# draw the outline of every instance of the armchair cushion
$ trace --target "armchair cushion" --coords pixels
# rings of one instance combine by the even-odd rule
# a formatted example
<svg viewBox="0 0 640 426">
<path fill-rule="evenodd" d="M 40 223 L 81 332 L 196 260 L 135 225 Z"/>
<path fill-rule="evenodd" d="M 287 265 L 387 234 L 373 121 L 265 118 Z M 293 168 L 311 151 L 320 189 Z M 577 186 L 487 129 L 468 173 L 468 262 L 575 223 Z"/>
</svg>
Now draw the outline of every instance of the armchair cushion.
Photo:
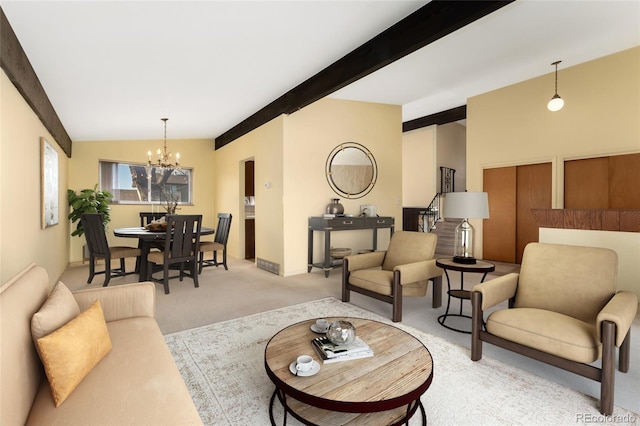
<svg viewBox="0 0 640 426">
<path fill-rule="evenodd" d="M 577 362 L 590 363 L 599 359 L 601 355 L 601 346 L 597 338 L 595 325 L 555 312 L 532 308 L 514 308 L 499 310 L 493 313 L 487 318 L 486 327 L 488 332 L 508 340 Z"/>
<path fill-rule="evenodd" d="M 386 251 L 378 251 L 374 252 L 348 256 L 344 257 L 348 260 L 348 268 L 350 272 L 362 269 L 377 268 L 381 267 L 385 259 Z"/>
<path fill-rule="evenodd" d="M 482 309 L 485 310 L 497 304 L 507 300 L 515 296 L 517 288 L 519 274 L 515 273 L 511 273 L 476 285 L 472 288 L 472 292 L 480 292 L 482 295 Z"/>
<path fill-rule="evenodd" d="M 615 293 L 617 272 L 617 253 L 613 250 L 601 248 L 538 243 L 533 243 L 526 246 L 522 264 L 514 307 L 522 307 L 543 309 L 560 313 L 591 323 Z"/>
<path fill-rule="evenodd" d="M 392 296 L 393 280 L 394 272 L 375 269 L 363 269 L 351 273 L 349 281 L 352 285 L 383 295 Z M 427 288 L 427 280 L 402 285 L 402 292 L 404 296 L 425 296 Z"/>
<path fill-rule="evenodd" d="M 620 347 L 629 330 L 637 312 L 638 302 L 637 296 L 633 293 L 628 291 L 619 291 L 599 313 L 596 320 L 596 328 L 598 335 L 598 341 L 601 341 L 601 325 L 603 321 L 607 320 L 616 324 L 616 346 Z"/>
<path fill-rule="evenodd" d="M 397 266 L 421 261 L 434 258 L 437 241 L 435 234 L 415 232 L 397 231 L 393 236 L 390 241 L 382 266 L 383 270 L 391 271 Z"/>
</svg>

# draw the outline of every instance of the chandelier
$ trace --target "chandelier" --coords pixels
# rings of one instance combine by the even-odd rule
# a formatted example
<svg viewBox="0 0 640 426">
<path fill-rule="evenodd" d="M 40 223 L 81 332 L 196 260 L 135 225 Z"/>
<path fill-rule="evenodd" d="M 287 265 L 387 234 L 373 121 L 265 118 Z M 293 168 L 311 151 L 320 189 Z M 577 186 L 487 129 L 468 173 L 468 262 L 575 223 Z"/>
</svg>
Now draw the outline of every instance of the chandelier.
<svg viewBox="0 0 640 426">
<path fill-rule="evenodd" d="M 150 150 L 148 152 L 148 167 L 158 167 L 158 168 L 171 170 L 180 168 L 179 162 L 180 158 L 180 154 L 176 152 L 176 158 L 175 163 L 171 162 L 172 155 L 167 149 L 167 136 L 166 129 L 168 118 L 160 118 L 164 123 L 164 143 L 163 150 L 159 149 L 158 148 L 157 153 L 158 157 L 156 162 L 152 162 L 151 158 L 152 154 Z"/>
</svg>

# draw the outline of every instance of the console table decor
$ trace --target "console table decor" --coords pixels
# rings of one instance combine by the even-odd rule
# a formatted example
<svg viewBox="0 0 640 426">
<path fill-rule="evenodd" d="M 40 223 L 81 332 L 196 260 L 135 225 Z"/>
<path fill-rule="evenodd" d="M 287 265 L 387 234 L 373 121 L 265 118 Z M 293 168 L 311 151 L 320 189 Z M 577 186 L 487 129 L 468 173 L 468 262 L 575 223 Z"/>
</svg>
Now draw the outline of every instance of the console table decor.
<svg viewBox="0 0 640 426">
<path fill-rule="evenodd" d="M 372 247 L 374 251 L 377 250 L 377 235 L 378 229 L 388 228 L 391 236 L 393 234 L 395 225 L 393 217 L 338 217 L 334 218 L 314 217 L 309 217 L 308 224 L 308 273 L 314 267 L 323 269 L 326 278 L 334 266 L 331 261 L 331 232 L 336 231 L 363 230 L 372 229 Z M 324 232 L 324 260 L 320 262 L 314 262 L 313 255 L 313 250 L 314 232 Z"/>
</svg>

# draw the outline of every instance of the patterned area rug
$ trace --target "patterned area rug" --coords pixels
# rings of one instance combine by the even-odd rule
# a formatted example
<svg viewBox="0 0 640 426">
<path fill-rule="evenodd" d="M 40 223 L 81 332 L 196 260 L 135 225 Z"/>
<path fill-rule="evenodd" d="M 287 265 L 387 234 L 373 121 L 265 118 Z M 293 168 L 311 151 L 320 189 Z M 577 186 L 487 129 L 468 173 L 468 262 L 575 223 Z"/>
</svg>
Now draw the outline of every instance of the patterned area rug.
<svg viewBox="0 0 640 426">
<path fill-rule="evenodd" d="M 269 339 L 282 328 L 307 319 L 334 316 L 359 317 L 390 323 L 388 319 L 334 298 L 327 298 L 175 333 L 164 336 L 204 423 L 208 425 L 270 425 L 268 407 L 274 388 L 264 370 L 264 349 Z M 479 362 L 471 362 L 469 350 L 402 324 L 393 324 L 410 333 L 423 342 L 432 354 L 434 365 L 434 378 L 431 386 L 422 397 L 429 425 L 572 425 L 584 423 L 613 424 L 640 424 L 639 415 L 615 406 L 613 417 L 602 416 L 597 409 L 598 401 L 591 397 L 484 356 Z M 282 422 L 282 411 L 277 401 L 276 421 Z M 288 424 L 298 424 L 288 415 Z M 420 423 L 412 420 L 411 425 Z"/>
</svg>

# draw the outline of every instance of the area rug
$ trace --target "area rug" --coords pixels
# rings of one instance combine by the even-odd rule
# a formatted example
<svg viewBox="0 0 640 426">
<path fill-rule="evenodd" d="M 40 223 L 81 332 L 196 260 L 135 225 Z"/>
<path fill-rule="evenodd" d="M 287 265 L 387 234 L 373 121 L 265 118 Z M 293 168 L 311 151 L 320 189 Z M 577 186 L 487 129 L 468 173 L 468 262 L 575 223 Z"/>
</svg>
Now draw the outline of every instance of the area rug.
<svg viewBox="0 0 640 426">
<path fill-rule="evenodd" d="M 269 401 L 274 389 L 264 369 L 264 348 L 271 337 L 284 327 L 311 318 L 338 316 L 367 318 L 391 324 L 386 318 L 334 298 L 327 298 L 166 335 L 166 341 L 205 425 L 269 425 Z M 429 425 L 572 425 L 584 423 L 613 424 L 637 424 L 639 415 L 615 406 L 613 416 L 603 417 L 597 409 L 598 403 L 594 398 L 484 356 L 479 362 L 471 362 L 469 350 L 400 323 L 393 324 L 410 333 L 424 343 L 431 353 L 434 364 L 434 376 L 432 384 L 422 398 Z M 276 420 L 282 421 L 281 408 L 277 402 Z M 287 424 L 298 424 L 289 415 Z M 420 423 L 412 420 L 411 425 Z"/>
</svg>

